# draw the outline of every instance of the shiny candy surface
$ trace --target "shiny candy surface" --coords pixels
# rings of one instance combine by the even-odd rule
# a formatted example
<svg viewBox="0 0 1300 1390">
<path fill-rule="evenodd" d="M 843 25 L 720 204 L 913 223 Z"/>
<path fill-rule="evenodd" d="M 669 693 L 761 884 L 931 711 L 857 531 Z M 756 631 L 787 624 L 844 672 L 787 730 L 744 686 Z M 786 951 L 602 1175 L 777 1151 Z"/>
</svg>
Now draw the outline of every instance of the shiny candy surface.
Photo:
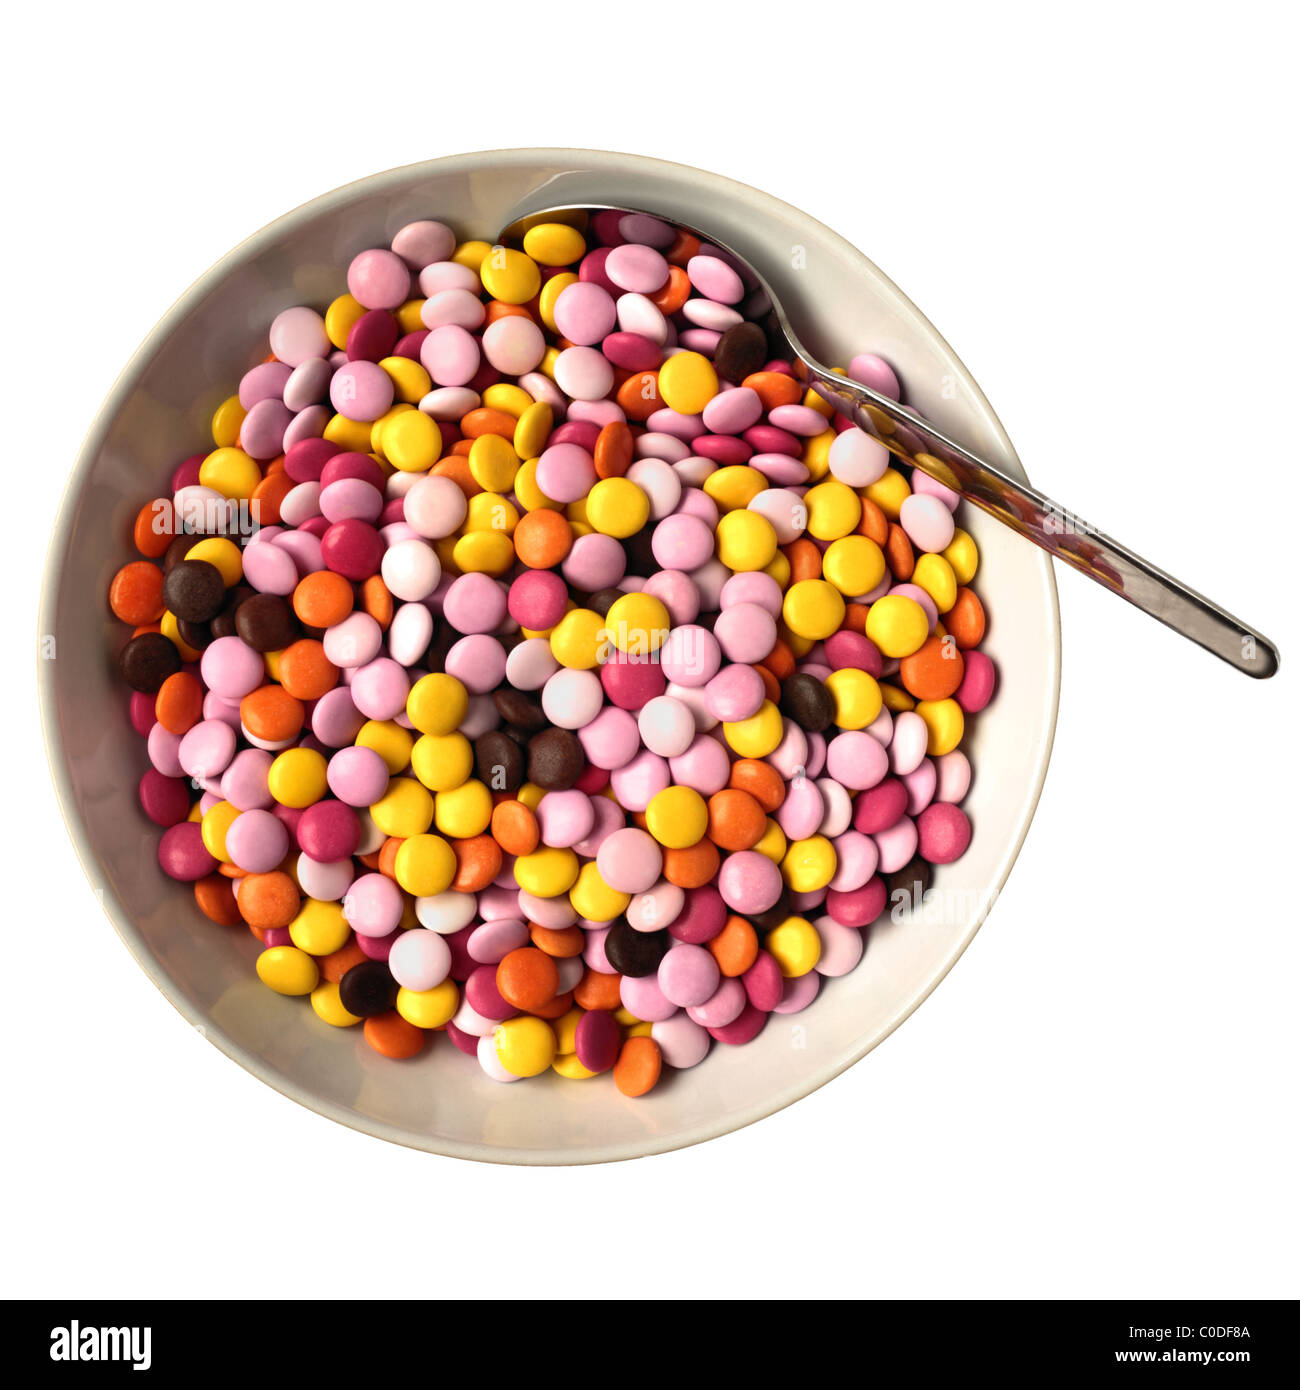
<svg viewBox="0 0 1300 1390">
<path fill-rule="evenodd" d="M 978 552 L 949 488 L 906 471 L 874 437 L 836 421 L 770 348 L 741 275 L 725 256 L 654 217 L 597 213 L 577 221 L 538 221 L 508 246 L 463 240 L 436 216 L 413 222 L 339 267 L 331 297 L 266 316 L 268 357 L 213 393 L 225 397 L 162 497 L 196 533 L 155 537 L 142 511 L 107 598 L 124 629 L 119 661 L 151 765 L 137 786 L 142 813 L 159 828 L 157 863 L 216 920 L 244 923 L 262 946 L 254 969 L 271 991 L 303 997 L 341 1041 L 396 1061 L 452 1045 L 492 1080 L 599 1078 L 628 1098 L 651 1092 L 665 1067 L 689 1068 L 757 1036 L 769 1014 L 813 1007 L 821 982 L 870 965 L 862 930 L 890 908 L 890 893 L 963 855 L 975 830 L 961 806 L 972 781 L 967 729 L 996 695 L 999 674 L 984 652 Z M 861 353 L 848 371 L 897 398 L 900 383 L 884 359 Z M 205 524 L 255 500 L 266 508 L 250 535 Z"/>
</svg>

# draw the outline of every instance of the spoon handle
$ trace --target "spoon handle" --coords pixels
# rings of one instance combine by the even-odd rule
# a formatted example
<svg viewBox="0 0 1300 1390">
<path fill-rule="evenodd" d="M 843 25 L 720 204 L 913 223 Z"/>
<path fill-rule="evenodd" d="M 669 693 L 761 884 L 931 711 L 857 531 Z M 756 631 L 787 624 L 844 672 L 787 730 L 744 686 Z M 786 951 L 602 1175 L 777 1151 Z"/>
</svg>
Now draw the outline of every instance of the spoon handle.
<svg viewBox="0 0 1300 1390">
<path fill-rule="evenodd" d="M 956 491 L 1028 540 L 1246 674 L 1260 679 L 1274 675 L 1280 662 L 1276 647 L 1262 634 L 1026 484 L 1021 483 L 978 456 L 908 408 L 859 383 L 828 372 L 805 358 L 811 384 L 837 411 L 880 440 L 895 455 Z"/>
</svg>

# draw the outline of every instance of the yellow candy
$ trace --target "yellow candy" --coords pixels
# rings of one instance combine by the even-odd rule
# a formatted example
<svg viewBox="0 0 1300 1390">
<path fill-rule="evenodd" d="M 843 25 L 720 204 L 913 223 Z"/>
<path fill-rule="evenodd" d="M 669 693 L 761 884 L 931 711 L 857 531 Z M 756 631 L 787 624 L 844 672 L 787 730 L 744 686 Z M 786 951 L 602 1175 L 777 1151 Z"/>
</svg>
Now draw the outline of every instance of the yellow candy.
<svg viewBox="0 0 1300 1390">
<path fill-rule="evenodd" d="M 655 794 L 646 808 L 646 828 L 656 841 L 667 848 L 682 849 L 694 846 L 705 836 L 708 826 L 708 807 L 699 792 L 687 786 L 671 786 Z"/>
<path fill-rule="evenodd" d="M 385 426 L 382 436 L 383 454 L 393 465 L 402 472 L 425 472 L 437 462 L 441 455 L 442 439 L 438 425 L 431 417 L 416 409 L 409 409 L 399 414 Z"/>
<path fill-rule="evenodd" d="M 563 504 L 547 497 L 536 484 L 537 457 L 526 459 L 516 475 L 514 486 L 515 496 L 526 511 L 534 511 L 539 509 L 564 510 Z"/>
<path fill-rule="evenodd" d="M 809 489 L 803 499 L 808 515 L 807 532 L 816 539 L 830 541 L 847 536 L 856 529 L 861 517 L 861 500 L 853 488 L 835 478 L 830 478 Z"/>
<path fill-rule="evenodd" d="M 474 479 L 485 491 L 500 494 L 510 490 L 520 466 L 520 460 L 510 442 L 498 435 L 486 434 L 475 439 L 471 445 L 468 457 L 469 470 Z"/>
<path fill-rule="evenodd" d="M 326 760 L 320 752 L 309 748 L 292 748 L 281 752 L 273 761 L 267 773 L 268 789 L 275 800 L 285 806 L 301 809 L 320 801 L 327 793 Z"/>
<path fill-rule="evenodd" d="M 605 617 L 605 626 L 610 644 L 619 651 L 634 656 L 646 656 L 658 650 L 667 638 L 671 622 L 666 606 L 658 599 L 642 592 L 633 592 L 622 596 L 611 605 Z"/>
<path fill-rule="evenodd" d="M 547 348 L 537 370 L 553 380 L 555 373 L 555 364 L 559 356 L 559 349 L 552 346 Z"/>
<path fill-rule="evenodd" d="M 455 262 L 473 270 L 478 273 L 484 259 L 492 249 L 492 244 L 481 240 L 468 240 L 457 245 L 451 259 Z"/>
<path fill-rule="evenodd" d="M 324 318 L 327 337 L 336 349 L 346 349 L 349 332 L 367 310 L 351 294 L 345 293 L 332 301 L 326 310 Z"/>
<path fill-rule="evenodd" d="M 214 412 L 211 422 L 211 431 L 214 443 L 218 448 L 236 446 L 240 431 L 247 412 L 243 409 L 237 394 L 224 399 Z"/>
<path fill-rule="evenodd" d="M 225 800 L 215 803 L 201 818 L 201 833 L 204 845 L 212 856 L 224 863 L 232 862 L 226 846 L 226 837 L 231 825 L 240 813 L 239 809 Z"/>
<path fill-rule="evenodd" d="M 624 477 L 612 477 L 597 481 L 586 498 L 585 518 L 595 531 L 619 539 L 625 539 L 634 535 L 646 524 L 650 515 L 650 502 L 645 492 L 633 482 Z"/>
<path fill-rule="evenodd" d="M 346 944 L 351 931 L 340 902 L 316 900 L 308 898 L 304 902 L 298 914 L 288 926 L 293 945 L 313 956 L 324 956 L 340 949 Z"/>
<path fill-rule="evenodd" d="M 942 553 L 952 568 L 958 583 L 963 586 L 970 585 L 978 569 L 979 557 L 978 547 L 969 533 L 960 528 L 955 528 L 953 538 L 949 545 Z"/>
<path fill-rule="evenodd" d="M 776 960 L 784 978 L 799 978 L 814 969 L 821 956 L 821 941 L 815 927 L 807 919 L 791 916 L 769 932 L 763 945 Z"/>
<path fill-rule="evenodd" d="M 482 530 L 467 533 L 455 542 L 452 553 L 455 567 L 464 573 L 478 572 L 496 576 L 504 575 L 513 565 L 515 558 L 514 547 L 508 532 Z"/>
<path fill-rule="evenodd" d="M 887 658 L 901 658 L 911 655 L 923 645 L 929 634 L 929 617 L 919 603 L 904 595 L 886 595 L 871 605 L 866 616 L 866 634 Z"/>
<path fill-rule="evenodd" d="M 718 506 L 724 512 L 744 508 L 761 492 L 767 489 L 770 485 L 767 479 L 759 470 L 743 465 L 730 465 L 715 470 L 706 477 L 702 485 L 703 490 Z"/>
<path fill-rule="evenodd" d="M 418 413 L 413 405 L 398 401 L 370 425 L 370 452 L 381 459 L 386 459 L 385 442 L 388 427 L 395 420 L 405 414 L 414 414 Z"/>
<path fill-rule="evenodd" d="M 562 666 L 574 669 L 594 669 L 600 662 L 600 655 L 605 642 L 605 621 L 593 610 L 575 607 L 565 614 L 550 632 L 549 641 L 552 655 Z"/>
<path fill-rule="evenodd" d="M 941 756 L 954 750 L 960 743 L 964 733 L 964 715 L 960 705 L 952 698 L 933 701 L 923 700 L 916 702 L 915 711 L 926 723 L 928 731 L 927 754 L 932 757 Z"/>
<path fill-rule="evenodd" d="M 397 851 L 394 864 L 394 875 L 399 886 L 415 897 L 433 896 L 447 890 L 456 874 L 457 862 L 450 845 L 438 835 L 420 834 L 405 839 Z"/>
<path fill-rule="evenodd" d="M 399 988 L 394 1007 L 401 1017 L 415 1026 L 426 1029 L 442 1028 L 455 1015 L 460 1003 L 459 992 L 454 981 L 448 979 L 431 989 L 422 991 Z"/>
<path fill-rule="evenodd" d="M 552 1064 L 552 1069 L 567 1079 L 589 1079 L 599 1074 L 586 1068 L 577 1058 L 576 1054 L 557 1055 Z"/>
<path fill-rule="evenodd" d="M 744 509 L 737 509 L 726 513 L 720 518 L 716 530 L 718 560 L 732 571 L 756 571 L 765 569 L 776 557 L 778 546 L 777 533 L 769 521 L 758 513 Z"/>
<path fill-rule="evenodd" d="M 461 681 L 454 676 L 444 673 L 433 673 L 420 678 L 411 689 L 407 696 L 406 713 L 415 727 L 423 734 L 445 735 L 454 732 L 465 717 L 468 707 L 468 691 Z"/>
<path fill-rule="evenodd" d="M 609 922 L 623 913 L 630 902 L 630 895 L 612 888 L 600 876 L 596 863 L 593 859 L 583 865 L 569 895 L 571 904 L 581 917 L 592 921 Z"/>
<path fill-rule="evenodd" d="M 395 397 L 398 402 L 416 405 L 432 388 L 432 382 L 428 372 L 419 362 L 409 358 L 396 356 L 381 359 L 379 365 L 394 383 Z"/>
<path fill-rule="evenodd" d="M 510 382 L 499 382 L 487 387 L 483 392 L 481 398 L 483 406 L 509 414 L 517 421 L 525 411 L 535 404 L 533 398 L 522 388 Z"/>
<path fill-rule="evenodd" d="M 886 566 L 884 554 L 878 544 L 866 536 L 848 535 L 832 541 L 823 555 L 823 576 L 848 598 L 855 598 L 869 593 L 879 585 L 884 577 Z"/>
<path fill-rule="evenodd" d="M 531 782 L 525 782 L 516 794 L 516 799 L 535 812 L 542 798 L 545 794 L 545 789 Z"/>
<path fill-rule="evenodd" d="M 782 551 L 778 550 L 771 563 L 763 571 L 774 579 L 783 591 L 789 586 L 792 571 L 790 561 Z"/>
<path fill-rule="evenodd" d="M 536 1076 L 550 1068 L 556 1056 L 555 1036 L 546 1021 L 527 1015 L 522 1015 L 497 1025 L 492 1034 L 495 1054 L 502 1067 L 515 1076 L 526 1077 Z"/>
<path fill-rule="evenodd" d="M 475 778 L 449 790 L 439 790 L 434 800 L 434 820 L 437 828 L 442 834 L 458 839 L 470 838 L 486 831 L 490 822 L 493 808 L 492 796 L 486 785 Z"/>
<path fill-rule="evenodd" d="M 883 682 L 880 687 L 884 706 L 893 713 L 903 712 L 911 710 L 915 707 L 915 701 L 907 692 L 898 687 Z"/>
<path fill-rule="evenodd" d="M 767 827 L 761 839 L 753 846 L 755 850 L 779 865 L 784 857 L 788 846 L 787 839 L 777 822 L 769 817 L 767 821 Z"/>
<path fill-rule="evenodd" d="M 539 299 L 539 312 L 545 326 L 553 333 L 558 332 L 554 317 L 554 306 L 561 293 L 570 285 L 578 282 L 579 276 L 570 272 L 564 272 L 553 276 L 543 284 Z"/>
<path fill-rule="evenodd" d="M 889 519 L 897 522 L 902 504 L 911 494 L 911 488 L 907 481 L 897 470 L 890 468 L 874 483 L 865 489 L 865 496 L 881 508 Z"/>
<path fill-rule="evenodd" d="M 572 1054 L 576 1049 L 576 1028 L 585 1012 L 582 1008 L 575 1006 L 558 1019 L 550 1021 L 556 1040 L 557 1056 Z"/>
<path fill-rule="evenodd" d="M 419 332 L 423 328 L 422 313 L 425 300 L 421 298 L 415 298 L 404 302 L 395 312 L 402 335 Z"/>
<path fill-rule="evenodd" d="M 371 808 L 371 816 L 376 826 L 384 835 L 403 839 L 427 832 L 433 822 L 434 797 L 420 782 L 412 778 L 398 776 L 391 779 L 386 793 Z"/>
<path fill-rule="evenodd" d="M 570 265 L 580 260 L 586 253 L 586 243 L 582 233 L 575 228 L 558 222 L 534 224 L 523 236 L 523 250 L 535 261 L 542 265 L 553 267 Z"/>
<path fill-rule="evenodd" d="M 808 440 L 803 451 L 802 460 L 809 472 L 809 481 L 815 483 L 819 482 L 826 478 L 830 470 L 829 459 L 830 446 L 837 436 L 836 431 L 828 430 Z"/>
<path fill-rule="evenodd" d="M 525 891 L 539 897 L 552 898 L 568 893 L 578 877 L 579 862 L 575 853 L 570 849 L 547 846 L 517 858 L 514 865 L 514 873 L 517 885 Z"/>
<path fill-rule="evenodd" d="M 339 984 L 331 981 L 322 981 L 311 991 L 310 1000 L 314 1012 L 326 1023 L 335 1027 L 350 1027 L 362 1021 L 360 1017 L 351 1013 L 343 1007 L 340 996 Z"/>
<path fill-rule="evenodd" d="M 261 481 L 261 472 L 256 462 L 246 453 L 235 447 L 219 447 L 204 458 L 199 470 L 199 484 L 211 488 L 225 497 L 241 500 L 247 500 Z"/>
<path fill-rule="evenodd" d="M 641 1022 L 638 1018 L 629 1011 L 626 1007 L 621 1006 L 613 1012 L 615 1020 L 624 1028 L 630 1028 Z"/>
<path fill-rule="evenodd" d="M 774 751 L 780 743 L 783 736 L 783 724 L 779 710 L 772 702 L 765 700 L 756 714 L 743 721 L 723 722 L 723 732 L 727 743 L 740 757 L 755 758 L 764 758 Z"/>
<path fill-rule="evenodd" d="M 330 442 L 334 443 L 346 452 L 369 453 L 371 446 L 371 424 L 367 422 L 356 422 L 336 413 L 326 424 L 323 431 L 323 437 Z"/>
<path fill-rule="evenodd" d="M 531 402 L 518 416 L 513 439 L 513 447 L 518 458 L 525 460 L 535 459 L 540 455 L 551 432 L 554 422 L 553 409 L 545 401 Z"/>
<path fill-rule="evenodd" d="M 718 378 L 712 363 L 700 353 L 686 351 L 677 353 L 665 360 L 659 370 L 658 385 L 660 394 L 666 406 L 683 414 L 698 414 L 718 392 Z"/>
<path fill-rule="evenodd" d="M 412 770 L 421 783 L 432 791 L 441 793 L 450 791 L 463 785 L 469 778 L 474 766 L 474 755 L 472 746 L 467 738 L 457 731 L 445 735 L 425 734 L 415 742 L 411 750 L 410 761 Z"/>
<path fill-rule="evenodd" d="M 175 615 L 169 611 L 165 611 L 160 621 L 160 630 L 176 647 L 182 658 L 187 661 L 199 661 L 203 653 L 191 647 L 180 637 L 178 621 Z"/>
<path fill-rule="evenodd" d="M 792 633 L 815 642 L 825 639 L 837 631 L 843 622 L 845 611 L 844 597 L 835 586 L 824 580 L 808 579 L 793 583 L 786 592 L 783 602 L 782 615 Z"/>
<path fill-rule="evenodd" d="M 293 946 L 276 946 L 263 951 L 257 956 L 256 967 L 259 978 L 274 991 L 283 995 L 295 996 L 309 994 L 316 988 L 319 980 L 318 966 L 310 955 Z"/>
<path fill-rule="evenodd" d="M 480 263 L 478 270 L 484 286 L 493 298 L 509 304 L 525 304 L 537 294 L 541 285 L 541 276 L 537 264 L 526 254 L 497 245 L 491 247 Z"/>
<path fill-rule="evenodd" d="M 393 721 L 368 720 L 358 733 L 354 742 L 358 746 L 370 748 L 382 757 L 391 777 L 399 774 L 409 765 L 414 739 L 408 730 Z M 417 723 L 418 728 L 424 727 Z"/>
<path fill-rule="evenodd" d="M 865 728 L 877 718 L 881 710 L 883 697 L 878 682 L 865 671 L 853 668 L 845 668 L 835 671 L 825 678 L 824 683 L 833 700 L 835 724 L 841 729 L 856 730 Z"/>
<path fill-rule="evenodd" d="M 469 499 L 464 527 L 466 532 L 485 531 L 495 532 L 508 536 L 514 533 L 520 514 L 507 497 L 491 491 L 484 491 Z"/>
<path fill-rule="evenodd" d="M 214 565 L 220 572 L 227 588 L 232 587 L 241 580 L 243 573 L 241 549 L 231 539 L 221 536 L 210 536 L 200 540 L 185 554 L 188 560 L 202 560 Z"/>
<path fill-rule="evenodd" d="M 938 613 L 947 613 L 956 602 L 958 581 L 952 566 L 940 553 L 922 553 L 916 560 L 911 582 L 926 592 L 934 602 Z"/>
</svg>

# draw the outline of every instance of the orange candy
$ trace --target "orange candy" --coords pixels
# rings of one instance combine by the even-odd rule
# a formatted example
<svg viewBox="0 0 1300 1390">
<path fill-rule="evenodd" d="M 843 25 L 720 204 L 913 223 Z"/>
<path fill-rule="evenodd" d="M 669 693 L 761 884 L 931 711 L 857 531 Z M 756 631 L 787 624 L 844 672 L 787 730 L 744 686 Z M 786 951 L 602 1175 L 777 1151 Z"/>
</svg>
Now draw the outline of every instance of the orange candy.
<svg viewBox="0 0 1300 1390">
<path fill-rule="evenodd" d="M 786 789 L 784 780 L 779 772 L 768 763 L 755 759 L 740 759 L 731 766 L 730 787 L 747 792 L 767 815 L 773 814 L 784 801 Z"/>
<path fill-rule="evenodd" d="M 174 673 L 164 681 L 157 694 L 155 702 L 155 718 L 169 732 L 176 735 L 183 735 L 203 718 L 204 689 L 202 683 L 193 675 L 184 671 Z"/>
<path fill-rule="evenodd" d="M 662 1068 L 662 1055 L 659 1045 L 649 1036 L 633 1036 L 625 1041 L 613 1069 L 613 1076 L 616 1087 L 623 1095 L 633 1098 L 647 1094 L 658 1082 Z"/>
<path fill-rule="evenodd" d="M 862 510 L 857 530 L 859 534 L 865 535 L 883 548 L 888 540 L 889 524 L 887 516 L 877 503 L 859 494 Z"/>
<path fill-rule="evenodd" d="M 585 946 L 585 937 L 581 928 L 574 926 L 562 929 L 551 929 L 530 922 L 530 938 L 533 945 L 555 959 L 571 958 L 581 955 Z"/>
<path fill-rule="evenodd" d="M 336 951 L 316 959 L 322 979 L 337 984 L 351 967 L 370 959 L 354 938 L 353 939 Z"/>
<path fill-rule="evenodd" d="M 903 528 L 896 523 L 891 522 L 888 526 L 888 532 L 885 547 L 885 557 L 890 571 L 899 582 L 905 582 L 911 578 L 915 567 L 915 559 L 911 542 Z"/>
<path fill-rule="evenodd" d="M 741 384 L 754 391 L 759 397 L 766 413 L 779 406 L 799 403 L 803 395 L 803 390 L 800 385 L 792 376 L 778 372 L 760 371 L 745 378 Z"/>
<path fill-rule="evenodd" d="M 496 435 L 509 440 L 513 440 L 516 424 L 515 418 L 503 411 L 487 407 L 479 407 L 467 413 L 460 421 L 460 427 L 465 437 L 471 440 L 487 435 Z"/>
<path fill-rule="evenodd" d="M 986 626 L 985 614 L 981 602 L 972 590 L 964 586 L 958 588 L 956 601 L 953 606 L 943 617 L 944 626 L 952 636 L 960 649 L 967 650 L 978 646 L 984 637 Z"/>
<path fill-rule="evenodd" d="M 490 834 L 481 834 L 473 837 L 458 839 L 450 839 L 449 843 L 456 858 L 457 868 L 450 888 L 456 892 L 475 893 L 486 889 L 501 871 L 503 861 L 502 848 Z"/>
<path fill-rule="evenodd" d="M 630 374 L 618 388 L 616 395 L 617 404 L 622 408 L 629 420 L 642 424 L 652 414 L 663 407 L 663 400 L 659 393 L 657 371 L 645 371 Z"/>
<path fill-rule="evenodd" d="M 281 870 L 275 870 L 264 874 L 248 874 L 241 879 L 236 901 L 240 915 L 252 927 L 264 930 L 287 926 L 297 916 L 301 903 L 299 891 L 292 878 Z"/>
<path fill-rule="evenodd" d="M 706 947 L 714 957 L 723 976 L 733 978 L 740 976 L 753 965 L 757 958 L 759 947 L 758 937 L 751 923 L 743 917 L 736 915 L 729 915 L 721 932 L 706 943 Z"/>
<path fill-rule="evenodd" d="M 671 264 L 668 281 L 659 291 L 649 297 L 666 317 L 679 312 L 691 295 L 691 285 L 686 271 L 681 265 Z"/>
<path fill-rule="evenodd" d="M 621 1007 L 621 975 L 614 973 L 598 972 L 588 968 L 573 992 L 574 1002 L 584 1009 L 611 1011 Z"/>
<path fill-rule="evenodd" d="M 765 834 L 767 817 L 763 807 L 749 792 L 735 788 L 728 788 L 714 794 L 708 801 L 708 837 L 721 849 L 731 852 L 751 849 Z"/>
<path fill-rule="evenodd" d="M 133 526 L 133 541 L 138 551 L 148 559 L 161 559 L 175 535 L 173 510 L 170 499 L 158 498 L 147 503 L 136 516 Z"/>
<path fill-rule="evenodd" d="M 165 608 L 163 597 L 163 572 L 157 565 L 145 560 L 129 562 L 118 570 L 112 581 L 109 592 L 109 608 L 120 620 L 133 626 L 148 625 L 160 621 Z"/>
<path fill-rule="evenodd" d="M 240 721 L 254 737 L 269 743 L 280 743 L 293 738 L 302 730 L 305 720 L 305 711 L 302 702 L 283 687 L 268 683 L 244 696 L 240 703 Z"/>
<path fill-rule="evenodd" d="M 685 849 L 665 848 L 663 852 L 663 872 L 668 881 L 682 888 L 696 888 L 710 882 L 716 877 L 720 863 L 720 855 L 715 845 L 706 837 L 695 845 Z"/>
<path fill-rule="evenodd" d="M 211 920 L 219 925 L 228 926 L 239 925 L 242 920 L 235 898 L 231 880 L 217 873 L 197 880 L 193 885 L 196 902 L 201 911 Z"/>
<path fill-rule="evenodd" d="M 364 581 L 361 587 L 361 602 L 363 610 L 377 622 L 383 631 L 391 625 L 394 612 L 393 597 L 379 575 L 374 575 Z"/>
<path fill-rule="evenodd" d="M 625 422 L 613 421 L 603 427 L 597 437 L 593 455 L 595 470 L 599 479 L 623 476 L 631 465 L 634 457 L 634 445 L 631 430 Z"/>
<path fill-rule="evenodd" d="M 338 683 L 339 671 L 327 658 L 322 644 L 314 639 L 304 638 L 292 644 L 281 653 L 279 664 L 279 678 L 284 690 L 298 699 L 306 701 L 320 698 Z"/>
<path fill-rule="evenodd" d="M 801 538 L 782 548 L 791 568 L 791 582 L 820 579 L 822 575 L 822 553 L 814 542 L 806 538 Z"/>
<path fill-rule="evenodd" d="M 399 1060 L 411 1058 L 419 1054 L 425 1046 L 425 1032 L 393 1011 L 366 1018 L 363 1027 L 363 1034 L 367 1043 L 377 1052 L 386 1057 Z"/>
<path fill-rule="evenodd" d="M 515 527 L 513 538 L 516 554 L 523 565 L 533 569 L 549 569 L 559 564 L 568 555 L 573 543 L 573 533 L 568 521 L 562 513 L 548 508 L 539 508 L 523 515 Z"/>
<path fill-rule="evenodd" d="M 310 628 L 325 629 L 340 623 L 352 612 L 355 600 L 352 584 L 341 575 L 327 569 L 323 569 L 304 576 L 293 591 L 292 606 L 297 617 Z"/>
<path fill-rule="evenodd" d="M 914 653 L 902 659 L 899 670 L 899 677 L 906 690 L 918 700 L 942 700 L 954 695 L 964 676 L 965 663 L 955 642 L 949 642 L 937 635 L 933 635 Z"/>
<path fill-rule="evenodd" d="M 490 827 L 492 836 L 504 852 L 516 856 L 531 854 L 540 842 L 540 829 L 533 811 L 518 800 L 503 800 L 497 804 L 493 810 Z"/>
<path fill-rule="evenodd" d="M 555 997 L 559 981 L 558 971 L 553 958 L 534 946 L 516 948 L 502 959 L 497 968 L 496 985 L 503 999 L 515 1008 L 528 1012 L 534 1012 L 548 1005 Z"/>
</svg>

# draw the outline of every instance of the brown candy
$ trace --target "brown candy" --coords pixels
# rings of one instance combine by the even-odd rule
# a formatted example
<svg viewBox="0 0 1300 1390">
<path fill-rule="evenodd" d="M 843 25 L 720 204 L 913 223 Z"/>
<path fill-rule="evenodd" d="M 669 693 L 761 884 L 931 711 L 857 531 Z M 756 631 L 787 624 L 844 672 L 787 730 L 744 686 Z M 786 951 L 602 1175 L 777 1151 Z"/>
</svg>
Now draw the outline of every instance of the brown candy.
<svg viewBox="0 0 1300 1390">
<path fill-rule="evenodd" d="M 567 729 L 549 728 L 538 734 L 530 742 L 528 752 L 528 780 L 547 790 L 566 790 L 572 787 L 584 769 L 585 760 L 578 738 Z"/>
<path fill-rule="evenodd" d="M 177 647 L 166 637 L 159 633 L 143 633 L 131 639 L 124 648 L 119 658 L 120 669 L 128 685 L 134 690 L 155 695 L 167 678 L 181 670 L 182 660 Z"/>
</svg>

